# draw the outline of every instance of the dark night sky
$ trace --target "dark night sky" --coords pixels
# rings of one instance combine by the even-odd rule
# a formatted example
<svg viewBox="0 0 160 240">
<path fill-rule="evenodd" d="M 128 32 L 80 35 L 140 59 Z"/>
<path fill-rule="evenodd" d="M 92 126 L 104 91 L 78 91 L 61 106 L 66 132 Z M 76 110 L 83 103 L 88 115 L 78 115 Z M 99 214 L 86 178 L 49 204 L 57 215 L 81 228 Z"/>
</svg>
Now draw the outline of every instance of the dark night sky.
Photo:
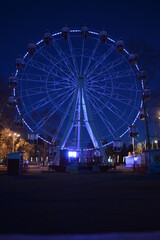
<svg viewBox="0 0 160 240">
<path fill-rule="evenodd" d="M 91 1 L 76 0 L 62 1 L 61 0 L 53 1 L 46 0 L 41 2 L 36 0 L 20 1 L 15 0 L 13 1 L 5 1 L 1 0 L 0 5 L 0 16 L 1 36 L 0 40 L 1 52 L 0 76 L 7 82 L 8 75 L 15 70 L 14 63 L 15 57 L 20 54 L 24 54 L 26 51 L 26 45 L 28 41 L 32 40 L 36 41 L 41 39 L 43 31 L 47 29 L 54 31 L 59 30 L 66 23 L 72 27 L 81 26 L 84 22 L 92 29 L 100 30 L 105 27 L 110 35 L 116 38 L 121 37 L 127 41 L 131 39 L 139 40 L 144 39 L 148 42 L 153 44 L 159 52 L 160 29 L 159 31 L 160 21 L 158 1 L 154 0 L 138 1 L 137 0 L 131 1 L 118 1 L 114 0 L 108 1 L 99 0 Z"/>
</svg>

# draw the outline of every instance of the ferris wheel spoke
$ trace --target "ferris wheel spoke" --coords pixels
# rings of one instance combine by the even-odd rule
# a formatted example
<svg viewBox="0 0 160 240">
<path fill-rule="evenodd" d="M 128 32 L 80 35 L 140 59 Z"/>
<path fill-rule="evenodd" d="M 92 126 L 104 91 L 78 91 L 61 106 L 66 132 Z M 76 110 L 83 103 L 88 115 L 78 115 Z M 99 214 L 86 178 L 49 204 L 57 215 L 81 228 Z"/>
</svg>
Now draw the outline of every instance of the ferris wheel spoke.
<svg viewBox="0 0 160 240">
<path fill-rule="evenodd" d="M 31 82 L 46 83 L 46 81 L 47 75 L 37 74 L 23 73 L 19 73 L 18 77 L 18 81 L 26 82 L 24 81 Z"/>
<path fill-rule="evenodd" d="M 96 93 L 94 94 L 99 94 L 101 97 L 102 95 L 105 96 L 107 98 L 110 93 L 110 90 L 111 92 L 112 88 L 105 88 L 105 85 L 104 87 L 100 86 L 96 86 L 98 87 L 94 86 L 94 88 L 88 87 L 87 86 L 87 91 L 92 92 Z"/>
<path fill-rule="evenodd" d="M 84 74 L 85 76 L 87 72 L 92 60 L 93 60 L 96 52 L 99 45 L 99 39 L 98 39 L 92 53 L 90 57 L 89 56 L 89 60 L 86 67 L 84 71 Z"/>
<path fill-rule="evenodd" d="M 76 99 L 74 98 L 76 97 L 74 93 L 73 96 L 70 102 L 67 107 L 66 111 L 59 125 L 53 138 L 52 137 L 52 141 L 54 144 L 59 134 L 61 129 L 68 114 L 74 99 Z"/>
<path fill-rule="evenodd" d="M 67 73 L 67 71 L 65 71 L 65 75 L 61 75 L 59 71 L 60 70 L 54 69 L 54 72 L 53 69 L 51 73 L 50 71 L 49 77 L 53 77 L 51 76 L 56 77 L 58 77 L 56 78 L 67 80 L 71 82 L 72 83 L 74 83 L 75 82 L 73 78 L 70 74 L 71 73 Z M 63 66 L 63 65 L 60 67 L 58 67 L 62 69 L 63 68 L 64 70 Z"/>
<path fill-rule="evenodd" d="M 108 63 L 108 64 L 105 65 L 104 70 L 101 69 L 99 74 L 103 74 L 107 72 L 108 74 L 109 72 L 109 71 L 114 69 L 114 68 L 119 66 L 120 65 L 126 60 L 125 56 L 123 56 L 115 60 L 113 60 L 113 61 Z M 91 79 L 91 74 L 90 74 L 86 76 L 86 79 Z"/>
<path fill-rule="evenodd" d="M 35 101 L 33 105 L 31 103 L 30 106 L 27 102 L 27 108 L 25 108 L 25 112 L 29 113 L 33 113 L 31 112 L 36 111 L 45 106 L 51 102 L 51 98 L 48 96 L 41 99 L 36 101 Z M 58 98 L 64 96 L 66 94 L 71 92 L 70 88 L 68 91 L 62 91 L 64 92 L 54 97 L 54 101 L 55 100 L 57 101 Z M 28 115 L 24 113 L 21 115 L 25 116 Z M 52 97 L 53 99 L 53 96 Z M 23 101 L 24 103 L 24 100 Z"/>
<path fill-rule="evenodd" d="M 129 125 L 129 123 L 125 120 L 123 119 L 126 118 L 127 120 L 127 117 L 124 112 L 120 111 L 120 109 L 119 109 L 113 104 L 109 102 L 110 106 L 108 106 L 108 109 L 113 113 L 126 124 L 127 124 L 128 127 Z M 123 115 L 124 118 L 122 118 Z"/>
<path fill-rule="evenodd" d="M 22 116 L 25 117 L 26 115 L 30 116 L 28 115 L 34 111 L 36 111 L 42 107 L 46 106 L 50 101 L 49 97 L 47 97 L 49 96 L 45 97 L 41 99 L 36 101 L 32 104 L 29 105 L 29 103 L 27 103 L 27 107 L 24 107 L 26 108 L 22 110 Z M 26 106 L 23 100 L 22 98 L 23 106 Z"/>
<path fill-rule="evenodd" d="M 54 77 L 55 77 L 54 75 L 52 79 L 50 75 L 49 81 L 50 80 L 51 81 L 47 82 L 48 81 L 47 79 L 47 75 L 33 74 L 27 74 L 25 73 L 23 77 L 23 74 L 21 78 L 18 78 L 18 81 L 23 82 L 21 83 L 26 82 L 33 82 L 34 84 L 38 84 L 38 88 L 39 87 L 42 85 L 43 88 L 43 85 L 47 83 L 47 87 L 51 87 L 53 88 L 55 86 L 62 85 L 67 86 L 71 85 L 69 86 L 75 86 L 76 83 L 73 83 L 70 79 L 66 78 L 59 78 L 55 80 Z M 35 88 L 37 88 L 36 86 Z"/>
<path fill-rule="evenodd" d="M 73 89 L 73 87 L 69 87 L 65 86 L 64 87 L 53 89 L 52 88 L 48 90 L 48 89 L 45 88 L 47 87 L 37 87 L 25 90 L 20 91 L 19 94 L 22 96 L 23 93 L 23 98 L 28 97 L 35 96 L 37 95 L 47 93 L 45 94 L 49 93 L 53 93 L 56 92 L 57 94 L 57 91 L 63 91 L 64 93 L 64 89 L 69 89 L 69 91 Z"/>
<path fill-rule="evenodd" d="M 89 78 L 88 83 L 95 81 L 102 82 L 111 80 L 128 78 L 129 79 L 131 77 L 135 77 L 135 74 L 133 70 L 131 69 L 127 70 L 119 71 L 109 73 L 108 71 L 107 76 L 104 74 L 101 73 L 103 72 L 98 72 L 100 73 L 96 74 L 91 78 Z M 104 79 L 103 77 L 104 75 Z"/>
<path fill-rule="evenodd" d="M 127 91 L 127 92 L 130 91 L 135 92 L 139 92 L 140 94 L 140 90 L 138 90 L 134 88 L 136 86 L 132 85 L 131 84 L 131 88 L 128 88 L 120 87 L 120 85 L 119 85 L 115 87 L 114 85 L 114 90 Z"/>
<path fill-rule="evenodd" d="M 50 75 L 49 81 L 48 83 L 48 79 L 47 77 L 44 79 L 41 78 L 39 74 L 39 78 L 37 77 L 35 78 L 29 77 L 25 75 L 24 74 L 24 78 L 23 76 L 20 78 L 18 78 L 18 81 L 22 83 L 27 82 L 33 82 L 34 84 L 38 84 L 38 85 L 40 84 L 45 85 L 43 84 L 55 85 L 59 85 L 63 83 L 64 85 L 65 85 L 69 84 L 74 86 L 75 84 L 76 83 L 69 80 L 71 79 L 65 78 L 60 78 L 57 76 L 56 81 L 54 77 L 56 76 L 54 75 L 52 79 Z M 64 84 L 65 80 L 67 82 Z"/>
<path fill-rule="evenodd" d="M 83 39 L 82 44 L 82 48 L 81 61 L 80 71 L 80 75 L 82 75 L 83 64 L 84 50 L 85 39 Z"/>
<path fill-rule="evenodd" d="M 76 85 L 76 83 L 74 83 L 74 84 L 69 81 L 67 80 L 69 79 L 65 79 L 59 80 L 59 79 L 53 82 L 48 82 L 47 84 L 47 88 L 63 87 L 67 87 L 67 88 L 71 87 L 75 87 Z"/>
<path fill-rule="evenodd" d="M 89 92 L 91 96 L 97 100 L 101 105 L 99 106 L 103 106 L 105 107 L 117 117 L 127 124 L 127 126 L 129 126 L 128 122 L 123 119 L 122 116 L 126 117 L 128 116 L 125 116 L 124 112 L 121 112 L 120 109 L 119 109 L 110 102 L 108 102 L 108 105 L 107 105 L 97 97 L 91 93 Z"/>
<path fill-rule="evenodd" d="M 44 107 L 51 102 L 51 99 L 47 96 L 48 97 L 44 97 L 44 98 L 37 101 L 33 104 L 27 105 L 27 108 L 24 109 L 24 114 L 22 110 L 22 116 L 25 117 L 26 115 L 30 116 L 28 115 L 38 110 L 43 107 Z M 68 98 L 69 97 L 65 97 L 63 103 L 64 104 L 65 102 Z M 75 91 L 75 90 L 71 92 L 70 92 L 69 96 Z M 57 109 L 56 104 L 58 104 L 58 102 L 56 102 L 55 107 L 55 109 Z"/>
<path fill-rule="evenodd" d="M 58 60 L 60 59 L 55 59 L 52 55 L 48 53 L 48 51 L 43 50 L 45 49 L 40 49 L 39 53 L 47 60 L 53 65 L 56 70 L 60 71 L 63 77 L 66 76 L 73 81 L 73 77 L 72 79 L 71 76 L 67 72 L 68 68 L 67 70 L 65 65 L 61 63 L 62 65 L 60 68 L 57 63 L 59 62 Z"/>
<path fill-rule="evenodd" d="M 129 83 L 123 82 L 125 81 L 119 82 L 113 81 L 113 84 L 110 83 L 110 81 L 106 81 L 102 87 L 102 85 L 101 81 L 96 81 L 98 82 L 92 82 L 92 86 L 91 83 L 87 83 L 86 86 L 86 88 L 90 90 L 95 89 L 100 89 L 100 93 L 102 89 L 104 93 L 106 89 L 108 91 L 114 90 L 115 92 L 115 90 L 131 92 L 140 93 L 140 90 L 138 89 L 136 84 Z"/>
<path fill-rule="evenodd" d="M 61 97 L 65 95 L 66 98 L 68 93 L 69 94 L 73 89 L 75 90 L 75 88 L 72 88 L 71 89 L 64 91 L 64 90 L 60 93 L 56 93 L 57 96 L 56 97 L 54 93 L 51 97 L 51 100 L 54 101 L 55 105 L 56 104 L 55 100 L 58 101 L 56 100 L 60 98 L 61 100 Z M 50 95 L 51 95 L 51 94 L 50 93 Z M 52 99 L 52 97 L 53 97 L 53 98 Z"/>
<path fill-rule="evenodd" d="M 31 58 L 29 62 L 28 61 L 27 66 L 37 69 L 48 74 L 50 73 L 52 69 L 52 65 L 47 65 L 32 58 Z"/>
<path fill-rule="evenodd" d="M 60 60 L 58 63 L 58 61 L 53 65 L 47 65 L 40 62 L 32 58 L 28 64 L 27 65 L 34 68 L 47 73 L 47 75 L 50 74 L 48 75 L 52 75 L 56 77 L 60 77 L 63 78 L 63 76 L 57 74 L 61 73 L 58 71 L 60 70 L 54 69 L 56 70 L 52 71 L 54 67 L 60 63 L 60 62 L 64 60 Z M 71 77 L 68 73 L 67 76 L 73 83 L 73 78 L 71 78 Z"/>
<path fill-rule="evenodd" d="M 60 72 L 58 71 L 57 73 L 57 70 L 53 71 L 52 71 L 54 66 L 48 65 L 42 63 L 32 59 L 32 61 L 31 59 L 29 64 L 28 62 L 28 66 L 32 67 L 39 70 L 47 73 L 47 75 L 52 75 L 56 77 L 59 77 L 58 73 Z M 73 82 L 73 79 L 68 75 L 67 75 L 69 79 Z M 61 75 L 60 77 L 63 78 Z M 55 63 L 58 64 L 58 63 L 59 62 Z"/>
<path fill-rule="evenodd" d="M 94 72 L 99 66 L 103 64 L 103 63 L 109 56 L 109 54 L 110 56 L 115 49 L 115 47 L 113 44 L 98 60 L 96 62 L 89 70 L 87 74 L 87 78 L 88 77 L 93 73 L 94 73 Z"/>
<path fill-rule="evenodd" d="M 97 105 L 97 104 L 92 98 L 92 100 L 89 98 L 88 98 L 91 104 L 95 110 L 96 112 L 99 116 L 107 128 L 110 133 L 115 140 L 117 137 L 118 136 L 116 131 L 108 119 L 104 113 L 101 109 L 99 105 Z"/>
<path fill-rule="evenodd" d="M 52 108 L 51 109 L 43 118 L 43 119 L 38 122 L 37 124 L 37 128 L 35 130 L 36 132 L 50 119 L 59 109 L 70 97 L 75 91 L 76 90 L 72 91 L 69 95 L 68 93 L 68 96 L 63 99 L 63 101 L 62 101 L 56 105 Z"/>
<path fill-rule="evenodd" d="M 118 79 L 117 83 L 115 80 L 113 83 L 113 87 L 115 90 L 130 91 L 136 92 L 140 92 L 140 90 L 138 90 L 136 85 L 131 82 L 125 82 L 127 81 L 123 82 L 124 81 L 120 82 Z"/>
<path fill-rule="evenodd" d="M 95 89 L 91 88 L 93 89 L 89 89 L 89 92 L 94 92 L 100 96 L 105 100 L 103 101 L 107 101 L 111 99 L 114 101 L 116 101 L 123 104 L 131 107 L 136 109 L 137 110 L 139 109 L 135 107 L 136 106 L 131 104 L 133 101 L 133 99 L 126 97 L 125 96 L 115 92 L 115 91 L 112 93 L 108 92 L 110 91 L 106 92 L 104 88 L 101 87 L 101 90 Z"/>
<path fill-rule="evenodd" d="M 79 71 L 76 59 L 73 47 L 70 35 L 68 38 L 68 43 L 70 51 L 72 58 L 73 63 L 76 74 L 77 78 L 79 74 Z"/>
<path fill-rule="evenodd" d="M 92 87 L 88 85 L 88 87 L 86 84 L 86 88 L 92 91 L 92 89 L 96 89 L 99 90 L 99 93 L 103 93 L 102 92 L 101 90 L 102 88 L 104 95 L 106 90 L 106 95 L 109 91 L 109 94 L 111 90 L 112 92 L 112 89 L 121 91 L 133 92 L 137 93 L 135 92 L 139 93 L 138 92 L 140 93 L 140 90 L 135 89 L 135 85 L 131 85 L 131 88 L 128 87 L 128 88 L 123 87 L 122 85 L 122 88 L 120 84 L 117 84 L 117 86 L 113 85 L 113 88 L 111 84 L 106 85 L 106 83 L 103 88 L 102 86 L 98 85 L 97 86 L 95 85 Z"/>
<path fill-rule="evenodd" d="M 112 80 L 112 77 L 111 77 L 113 73 L 108 71 L 111 70 L 116 67 L 117 67 L 121 64 L 123 63 L 123 59 L 120 59 L 122 60 L 118 62 L 118 61 L 113 62 L 113 64 L 108 64 L 107 66 L 109 67 L 104 67 L 104 68 L 102 67 L 98 73 L 93 75 L 88 78 L 87 83 L 88 81 L 92 81 L 96 80 L 94 81 L 102 80 L 102 77 L 105 81 L 109 80 L 108 81 Z M 121 77 L 116 76 L 118 77 L 114 79 L 121 79 Z M 132 78 L 132 73 L 131 76 Z M 135 76 L 134 74 L 133 76 Z"/>
<path fill-rule="evenodd" d="M 65 54 L 61 48 L 60 47 L 59 45 L 55 40 L 54 43 L 52 41 L 52 45 L 60 57 L 61 59 L 64 63 L 69 71 L 72 75 L 75 80 L 76 78 L 76 77 L 74 69 L 72 69 L 72 65 L 71 65 L 69 60 L 67 59 Z"/>
<path fill-rule="evenodd" d="M 27 89 L 20 91 L 19 90 L 19 95 L 22 96 L 24 97 L 22 98 L 33 96 L 39 94 L 47 93 L 46 92 L 46 88 L 44 87 L 38 86 L 38 87 Z"/>
<path fill-rule="evenodd" d="M 131 104 L 133 101 L 132 99 L 128 98 L 129 99 L 125 98 L 127 99 L 123 98 L 124 97 L 118 94 L 112 93 L 114 94 L 109 96 L 109 101 L 111 99 L 118 102 L 123 104 L 124 105 L 128 106 L 132 108 L 136 108 L 134 109 L 138 110 L 138 108 Z"/>
</svg>

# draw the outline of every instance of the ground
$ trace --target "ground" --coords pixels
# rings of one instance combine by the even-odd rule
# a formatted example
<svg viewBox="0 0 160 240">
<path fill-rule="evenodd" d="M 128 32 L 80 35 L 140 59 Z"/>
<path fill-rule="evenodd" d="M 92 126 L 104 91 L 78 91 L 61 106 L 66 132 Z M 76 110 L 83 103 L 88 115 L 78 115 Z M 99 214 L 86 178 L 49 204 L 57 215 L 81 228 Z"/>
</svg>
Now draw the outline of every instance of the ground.
<svg viewBox="0 0 160 240">
<path fill-rule="evenodd" d="M 122 232 L 141 232 L 156 231 L 160 230 L 160 223 L 159 219 L 160 213 L 160 175 L 137 174 L 129 172 L 115 171 L 104 173 L 83 173 L 70 175 L 69 173 L 47 173 L 40 170 L 34 171 L 30 169 L 30 173 L 26 173 L 21 176 L 9 176 L 1 174 L 0 179 L 0 233 L 5 234 L 9 233 L 30 234 L 84 234 Z"/>
</svg>

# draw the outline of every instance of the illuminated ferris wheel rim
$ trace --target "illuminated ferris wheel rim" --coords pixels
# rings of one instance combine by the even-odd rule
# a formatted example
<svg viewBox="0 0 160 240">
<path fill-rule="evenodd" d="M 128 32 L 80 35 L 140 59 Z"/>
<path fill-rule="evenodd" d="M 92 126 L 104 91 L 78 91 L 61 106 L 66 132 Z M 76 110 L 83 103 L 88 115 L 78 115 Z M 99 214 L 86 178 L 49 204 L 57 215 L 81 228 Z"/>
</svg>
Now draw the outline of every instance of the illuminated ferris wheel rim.
<svg viewBox="0 0 160 240">
<path fill-rule="evenodd" d="M 82 30 L 80 29 L 71 29 L 70 28 L 69 33 L 81 33 Z M 88 33 L 93 35 L 95 36 L 99 36 L 99 32 L 97 31 L 88 30 Z M 31 132 L 33 133 L 35 132 L 27 123 L 23 117 L 22 118 L 22 119 L 24 123 Z M 52 142 L 48 141 L 45 138 L 41 137 L 38 133 L 38 138 L 39 138 L 45 142 L 49 144 L 52 144 Z M 108 35 L 107 36 L 107 40 L 111 42 L 112 43 L 116 43 L 116 40 L 115 40 L 111 37 Z M 62 31 L 60 31 L 52 33 L 52 37 L 54 37 L 62 34 Z M 131 125 L 134 125 L 139 115 L 139 111 L 136 116 Z M 128 129 L 119 136 L 119 138 L 122 138 L 129 130 L 129 126 Z M 22 116 L 21 112 L 17 103 L 16 108 L 17 110 L 19 115 Z M 44 39 L 42 39 L 35 44 L 38 46 L 45 41 L 44 40 Z M 29 54 L 28 50 L 23 57 L 23 59 L 24 61 Z M 125 47 L 123 50 L 124 51 L 126 55 L 127 55 L 131 54 L 126 49 Z M 84 151 L 93 150 L 96 148 L 84 148 Z M 103 145 L 103 147 L 104 147 L 113 143 L 113 141 L 111 141 L 108 143 Z M 137 63 L 136 62 L 135 66 L 138 72 L 140 70 Z M 17 68 L 15 75 L 16 78 L 17 76 L 19 71 Z M 13 90 L 13 94 L 15 97 L 15 87 Z M 140 108 L 141 108 L 143 103 L 141 99 Z M 142 89 L 144 88 L 142 83 Z M 69 149 L 65 147 L 64 147 L 64 149 Z"/>
</svg>

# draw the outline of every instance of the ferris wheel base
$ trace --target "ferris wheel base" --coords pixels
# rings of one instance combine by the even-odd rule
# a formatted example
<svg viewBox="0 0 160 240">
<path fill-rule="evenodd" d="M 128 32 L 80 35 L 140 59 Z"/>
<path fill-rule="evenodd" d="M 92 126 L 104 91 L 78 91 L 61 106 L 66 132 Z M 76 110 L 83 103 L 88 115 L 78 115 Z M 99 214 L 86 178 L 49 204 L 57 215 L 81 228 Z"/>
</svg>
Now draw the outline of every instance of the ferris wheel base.
<svg viewBox="0 0 160 240">
<path fill-rule="evenodd" d="M 84 164 L 86 165 L 78 164 L 62 165 L 57 165 L 51 164 L 53 165 L 49 165 L 49 169 L 50 171 L 59 172 L 74 174 L 75 172 L 75 174 L 82 173 L 92 173 L 90 172 L 97 173 L 102 173 L 106 172 L 110 170 L 116 170 L 116 166 L 115 164 L 113 165 L 96 165 Z"/>
</svg>

